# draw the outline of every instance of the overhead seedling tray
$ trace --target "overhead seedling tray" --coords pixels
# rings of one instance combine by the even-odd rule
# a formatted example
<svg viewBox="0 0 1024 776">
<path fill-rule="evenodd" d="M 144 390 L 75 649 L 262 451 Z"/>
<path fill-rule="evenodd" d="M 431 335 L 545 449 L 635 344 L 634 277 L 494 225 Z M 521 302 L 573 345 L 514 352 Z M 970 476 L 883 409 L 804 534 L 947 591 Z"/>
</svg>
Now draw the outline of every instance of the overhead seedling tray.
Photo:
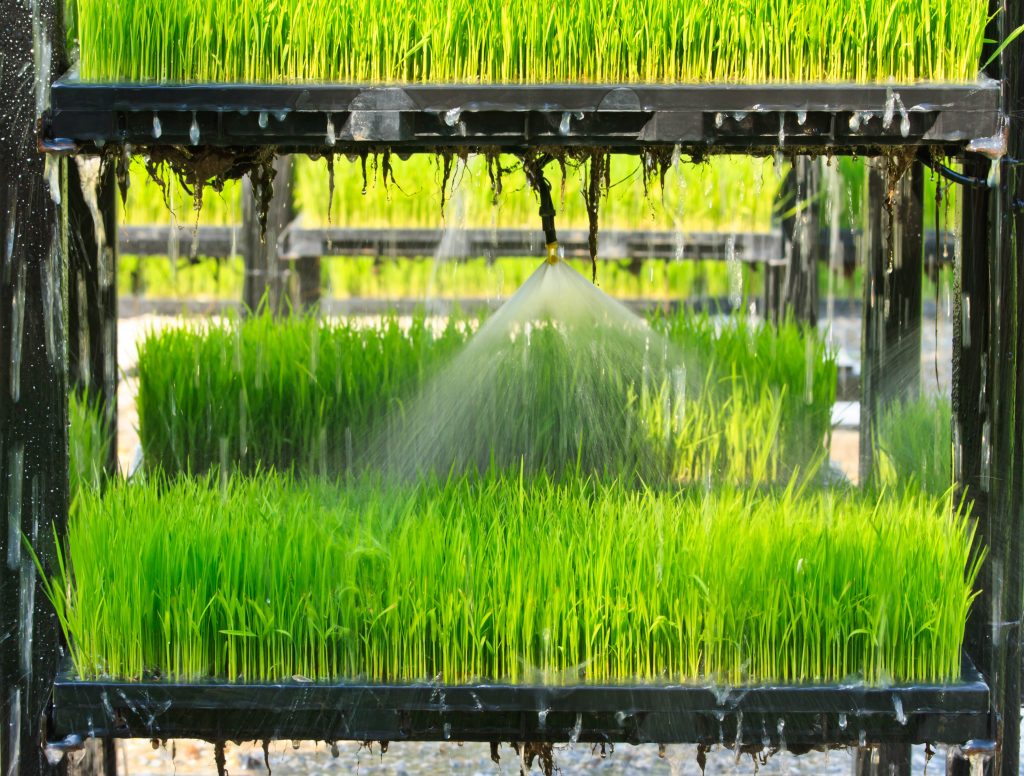
<svg viewBox="0 0 1024 776">
<path fill-rule="evenodd" d="M 873 154 L 893 145 L 932 145 L 953 153 L 979 142 L 987 148 L 1001 132 L 998 83 L 887 85 L 816 84 L 542 85 L 433 85 L 369 86 L 338 84 L 166 84 L 82 82 L 72 72 L 54 83 L 51 108 L 43 118 L 41 144 L 48 151 L 96 151 L 109 144 L 232 147 L 274 146 L 283 151 L 352 153 L 385 146 L 400 152 L 485 148 L 514 151 L 534 147 L 597 147 L 635 153 L 645 148 L 678 146 L 685 152 L 768 152 L 780 148 Z"/>
<path fill-rule="evenodd" d="M 767 685 L 729 688 L 686 685 L 556 686 L 404 684 L 326 684 L 299 682 L 260 684 L 76 681 L 65 676 L 56 682 L 48 737 L 58 746 L 77 746 L 85 737 L 322 740 L 517 741 L 739 744 L 755 747 L 785 747 L 797 753 L 815 747 L 905 741 L 959 744 L 989 737 L 989 688 L 973 668 L 966 666 L 961 684 L 878 687 L 855 685 Z"/>
</svg>

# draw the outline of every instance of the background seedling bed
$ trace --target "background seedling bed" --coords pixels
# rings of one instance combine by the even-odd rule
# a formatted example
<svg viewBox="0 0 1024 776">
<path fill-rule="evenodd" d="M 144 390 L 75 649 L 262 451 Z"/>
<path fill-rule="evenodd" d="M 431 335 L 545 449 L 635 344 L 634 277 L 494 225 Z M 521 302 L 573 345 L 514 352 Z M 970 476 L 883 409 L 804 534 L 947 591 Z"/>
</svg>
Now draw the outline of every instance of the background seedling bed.
<svg viewBox="0 0 1024 776">
<path fill-rule="evenodd" d="M 275 146 L 281 151 L 346 152 L 384 144 L 399 152 L 468 147 L 518 149 L 538 145 L 604 147 L 625 152 L 653 146 L 769 152 L 780 146 L 804 151 L 827 148 L 836 152 L 878 153 L 881 147 L 928 144 L 954 154 L 972 140 L 992 137 L 999 132 L 999 84 L 835 85 L 416 85 L 377 87 L 337 84 L 145 84 L 80 82 L 73 73 L 58 80 L 52 89 L 52 107 L 44 117 L 41 142 L 47 150 L 94 151 L 107 144 L 240 147 Z M 906 135 L 901 129 L 902 114 L 889 108 L 895 93 L 906 108 L 910 126 Z M 160 120 L 161 133 L 154 138 L 154 117 Z M 334 137 L 329 137 L 328 122 L 334 126 Z"/>
<path fill-rule="evenodd" d="M 990 689 L 966 659 L 962 683 L 947 685 L 904 685 L 884 688 L 859 685 L 764 685 L 731 688 L 682 685 L 575 686 L 312 683 L 297 682 L 268 684 L 78 681 L 65 674 L 56 682 L 48 740 L 69 745 L 87 736 L 133 738 L 201 738 L 209 740 L 274 739 L 314 740 L 531 741 L 613 743 L 722 743 L 785 748 L 797 753 L 816 747 L 904 741 L 958 744 L 988 735 Z"/>
</svg>

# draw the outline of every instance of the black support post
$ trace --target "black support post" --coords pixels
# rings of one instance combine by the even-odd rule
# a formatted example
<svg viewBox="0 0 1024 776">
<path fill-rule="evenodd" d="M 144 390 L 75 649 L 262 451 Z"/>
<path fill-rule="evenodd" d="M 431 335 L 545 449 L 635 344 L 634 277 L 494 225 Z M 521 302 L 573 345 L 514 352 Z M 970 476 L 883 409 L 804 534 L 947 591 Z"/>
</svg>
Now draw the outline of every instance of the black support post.
<svg viewBox="0 0 1024 776">
<path fill-rule="evenodd" d="M 796 156 L 783 180 L 776 206 L 776 215 L 782 232 L 785 264 L 781 266 L 765 266 L 765 315 L 777 325 L 788 317 L 814 327 L 818 317 L 818 279 L 817 275 L 820 247 L 820 167 L 818 160 L 805 156 Z"/>
<path fill-rule="evenodd" d="M 289 156 L 279 156 L 274 163 L 274 176 L 271 182 L 254 181 L 246 177 L 243 194 L 243 224 L 242 247 L 245 270 L 243 301 L 247 310 L 255 311 L 264 303 L 273 314 L 287 313 L 292 302 L 289 290 L 289 265 L 278 257 L 278 242 L 281 234 L 293 218 L 293 159 Z M 273 190 L 264 230 L 260 222 L 257 203 L 258 188 L 271 184 Z"/>
<path fill-rule="evenodd" d="M 71 160 L 68 164 L 68 321 L 69 367 L 71 387 L 81 398 L 99 402 L 104 422 L 107 449 L 104 468 L 109 476 L 117 472 L 117 289 L 116 285 L 118 232 L 117 227 L 118 192 L 113 166 L 89 158 Z"/>
<path fill-rule="evenodd" d="M 66 202 L 66 162 L 44 158 L 36 149 L 36 117 L 48 101 L 49 85 L 65 66 L 62 0 L 0 0 L 0 223 L 0 509 L 0 772 L 7 776 L 30 776 L 64 770 L 49 764 L 40 744 L 59 655 L 60 632 L 55 615 L 43 594 L 28 543 L 46 569 L 54 568 L 54 534 L 65 535 L 68 505 L 67 422 L 66 261 L 66 232 L 61 203 Z"/>
<path fill-rule="evenodd" d="M 1008 122 L 1006 154 L 993 177 L 991 160 L 974 155 L 965 159 L 965 174 L 993 182 L 993 188 L 971 187 L 962 189 L 962 249 L 956 265 L 956 310 L 954 315 L 953 402 L 954 471 L 958 493 L 971 501 L 978 548 L 988 553 L 977 582 L 979 592 L 967 624 L 966 649 L 992 687 L 993 711 L 991 734 L 996 754 L 985 770 L 1000 776 L 1017 776 L 1019 765 L 1022 600 L 1024 596 L 1022 537 L 1024 514 L 1024 243 L 1024 222 L 1021 205 L 1024 200 L 1024 180 L 1018 162 L 1024 152 L 1021 117 L 1024 113 L 1024 48 L 1018 38 L 1010 42 L 985 73 L 1003 81 L 1003 110 Z M 993 20 L 986 37 L 999 42 L 1024 23 L 1023 0 L 991 1 Z M 947 768 L 949 774 L 973 774 L 970 763 L 953 756 Z M 985 60 L 995 43 L 986 45 Z"/>
<path fill-rule="evenodd" d="M 897 169 L 891 161 L 881 158 L 867 163 L 864 272 L 864 290 L 862 310 L 860 460 L 860 478 L 863 483 L 873 476 L 874 464 L 873 445 L 880 415 L 895 402 L 917 397 L 920 389 L 923 252 L 923 170 L 916 162 L 904 171 Z"/>
<path fill-rule="evenodd" d="M 883 158 L 867 163 L 865 246 L 866 250 L 862 326 L 860 459 L 860 478 L 863 483 L 873 476 L 874 459 L 873 448 L 878 418 L 885 409 L 907 396 L 916 396 L 919 390 L 921 350 L 921 294 L 923 263 L 923 173 L 917 164 L 913 165 L 898 178 L 890 162 Z M 911 750 L 909 743 L 879 745 L 858 749 L 853 772 L 858 776 L 910 774 Z"/>
<path fill-rule="evenodd" d="M 294 280 L 291 291 L 291 296 L 295 310 L 312 311 L 318 307 L 322 295 L 321 284 L 321 256 L 304 256 L 293 260 L 294 268 L 292 274 Z"/>
</svg>

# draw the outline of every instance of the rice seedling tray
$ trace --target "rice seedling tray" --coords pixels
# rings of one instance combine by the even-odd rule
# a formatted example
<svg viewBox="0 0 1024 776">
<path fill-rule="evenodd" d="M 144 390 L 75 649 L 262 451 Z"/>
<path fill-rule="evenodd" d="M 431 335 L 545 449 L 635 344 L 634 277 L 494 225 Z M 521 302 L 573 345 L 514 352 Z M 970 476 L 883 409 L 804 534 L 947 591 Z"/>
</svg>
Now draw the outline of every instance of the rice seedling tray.
<svg viewBox="0 0 1024 776">
<path fill-rule="evenodd" d="M 780 147 L 807 150 L 828 148 L 840 152 L 877 153 L 885 146 L 933 144 L 953 153 L 976 141 L 986 148 L 1001 131 L 998 83 L 883 85 L 834 84 L 522 85 L 427 85 L 371 86 L 354 84 L 84 83 L 72 70 L 53 85 L 51 107 L 42 120 L 41 146 L 48 151 L 94 152 L 108 144 L 147 146 L 277 147 L 280 151 L 353 152 L 384 145 L 401 152 L 462 148 L 518 149 L 541 146 L 586 146 L 636 152 L 653 146 L 680 146 L 683 150 L 765 152 Z"/>
<path fill-rule="evenodd" d="M 897 742 L 960 744 L 989 737 L 990 691 L 984 680 L 966 659 L 961 683 L 874 687 L 862 685 L 771 684 L 739 687 L 684 685 L 545 686 L 541 685 L 324 683 L 293 681 L 270 684 L 80 681 L 65 673 L 55 683 L 47 737 L 58 746 L 74 746 L 87 736 L 133 738 L 199 738 L 209 740 L 281 739 L 305 740 L 528 741 L 611 743 L 694 743 L 786 748 L 797 753 L 815 747 Z"/>
</svg>

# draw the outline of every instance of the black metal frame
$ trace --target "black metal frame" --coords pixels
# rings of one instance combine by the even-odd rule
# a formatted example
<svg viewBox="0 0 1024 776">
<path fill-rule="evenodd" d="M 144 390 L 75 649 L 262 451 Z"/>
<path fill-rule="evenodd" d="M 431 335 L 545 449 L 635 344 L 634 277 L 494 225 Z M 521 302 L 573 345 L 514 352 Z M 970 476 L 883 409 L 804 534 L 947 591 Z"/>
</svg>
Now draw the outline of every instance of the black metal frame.
<svg viewBox="0 0 1024 776">
<path fill-rule="evenodd" d="M 53 341 L 64 337 L 60 312 L 39 277 L 62 287 L 62 235 L 68 216 L 51 186 L 67 177 L 46 175 L 41 162 L 22 153 L 26 137 L 55 152 L 98 152 L 107 144 L 156 145 L 272 146 L 315 153 L 360 151 L 384 144 L 401 152 L 441 149 L 496 148 L 518 150 L 536 146 L 596 147 L 630 151 L 677 146 L 688 153 L 806 151 L 877 154 L 887 146 L 928 145 L 948 154 L 998 148 L 1004 131 L 999 102 L 1016 123 L 1024 108 L 1024 62 L 1020 41 L 1005 48 L 989 74 L 1006 80 L 965 86 L 477 86 L 404 87 L 199 85 L 195 86 L 93 85 L 57 78 L 39 136 L 27 120 L 31 106 L 11 116 L 13 131 L 0 133 L 0 160 L 16 187 L 0 193 L 0 210 L 12 225 L 0 279 L 0 321 L 23 320 L 28 356 L 17 373 L 0 357 L 0 385 L 22 384 L 19 415 L 0 411 L 0 449 L 7 474 L 24 464 L 24 477 L 0 477 L 0 503 L 19 506 L 22 530 L 32 538 L 44 564 L 53 564 L 53 548 L 31 522 L 40 516 L 63 532 L 66 515 L 65 397 L 66 363 Z M 965 443 L 957 478 L 975 498 L 979 545 L 989 552 L 980 580 L 982 591 L 968 627 L 968 649 L 991 688 L 937 690 L 931 700 L 951 695 L 969 718 L 970 733 L 991 737 L 998 745 L 995 769 L 1015 775 L 1019 715 L 1021 578 L 1006 571 L 1020 567 L 1024 505 L 1024 366 L 1017 357 L 1024 349 L 1024 259 L 1015 248 L 1023 223 L 1024 180 L 1015 163 L 1003 163 L 999 186 L 967 195 L 964 264 L 957 269 L 973 311 L 958 326 L 955 353 L 955 411 Z M 38 747 L 38 723 L 59 645 L 58 629 L 26 557 L 0 531 L 0 555 L 9 559 L 0 580 L 2 631 L 18 637 L 0 641 L 0 729 L 8 737 L 0 751 L 0 771 L 40 774 L 49 768 Z M 0 78 L 23 107 L 36 104 L 31 79 L 15 66 L 18 62 L 50 83 L 62 58 L 32 57 L 32 21 L 46 20 L 56 54 L 63 39 L 58 0 L 42 0 L 31 9 L 12 1 L 3 6 L 13 24 L 0 30 L 0 40 L 13 59 Z M 896 743 L 918 735 L 909 723 L 878 708 L 879 730 L 853 742 L 840 732 L 839 707 L 810 709 L 809 737 L 821 743 Z M 54 688 L 53 731 L 60 730 L 67 705 L 76 695 L 100 713 L 118 708 L 107 687 L 61 679 Z M 425 731 L 443 730 L 450 688 L 419 688 L 405 700 L 425 703 Z M 1005 9 L 993 1 L 991 40 L 1002 40 L 1024 20 L 1024 1 L 1009 0 Z M 708 689 L 718 707 L 667 706 L 694 732 L 707 722 L 714 738 L 722 702 Z M 173 688 L 139 684 L 120 687 L 131 702 L 147 703 Z M 572 736 L 583 713 L 562 701 L 573 722 L 548 717 L 559 737 Z M 1024 136 L 1015 122 L 1004 140 L 1012 157 L 1024 158 Z M 283 718 L 290 710 L 271 690 L 262 698 L 265 714 Z M 223 705 L 198 728 L 177 728 L 207 737 L 218 733 Z M 821 705 L 866 688 L 834 688 L 810 699 Z M 223 691 L 232 706 L 243 701 L 229 688 L 188 688 L 210 700 Z M 772 709 L 794 688 L 763 688 Z M 907 109 L 905 133 L 901 114 L 885 109 L 894 91 Z M 586 703 L 627 700 L 602 687 Z M 260 723 L 276 734 L 281 730 L 250 715 L 245 729 L 251 737 Z M 614 734 L 621 730 L 610 703 L 603 723 Z M 628 688 L 629 695 L 670 693 L 672 688 Z M 524 714 L 544 710 L 520 708 L 517 733 L 541 734 L 523 726 Z M 480 713 L 474 705 L 459 722 L 470 728 Z M 441 710 L 422 694 L 436 692 L 447 697 Z M 741 706 L 760 691 L 747 689 L 734 696 Z M 400 718 L 386 729 L 360 732 L 403 733 Z M 984 172 L 985 161 L 969 159 L 976 178 Z M 296 699 L 316 692 L 306 687 L 288 690 Z M 989 464 L 1008 476 L 996 481 L 986 473 Z M 168 711 L 185 709 L 185 697 L 171 700 Z M 25 590 L 34 591 L 35 605 L 22 601 Z M 154 137 L 154 114 L 161 122 L 160 137 Z M 22 645 L 32 645 L 26 662 Z M 716 738 L 729 741 L 727 728 Z"/>
<path fill-rule="evenodd" d="M 399 152 L 477 148 L 516 150 L 540 146 L 606 148 L 626 152 L 677 146 L 688 152 L 772 153 L 777 149 L 827 149 L 832 153 L 876 154 L 887 146 L 928 145 L 952 153 L 1000 133 L 999 83 L 886 85 L 699 84 L 665 85 L 630 84 L 614 85 L 424 85 L 372 86 L 325 84 L 127 84 L 82 82 L 71 72 L 53 84 L 51 109 L 43 116 L 40 143 L 48 151 L 94 152 L 109 144 L 238 147 L 273 146 L 283 152 L 344 153 L 382 145 Z"/>
<path fill-rule="evenodd" d="M 986 682 L 966 663 L 963 681 L 957 684 L 878 687 L 859 685 L 765 685 L 730 687 L 681 685 L 578 686 L 399 684 L 348 683 L 322 684 L 295 682 L 269 684 L 79 681 L 64 675 L 56 681 L 48 737 L 57 746 L 78 747 L 84 737 L 325 740 L 528 741 L 615 743 L 694 743 L 787 748 L 794 752 L 824 746 L 852 746 L 900 741 L 961 744 L 988 734 L 990 695 Z"/>
</svg>

